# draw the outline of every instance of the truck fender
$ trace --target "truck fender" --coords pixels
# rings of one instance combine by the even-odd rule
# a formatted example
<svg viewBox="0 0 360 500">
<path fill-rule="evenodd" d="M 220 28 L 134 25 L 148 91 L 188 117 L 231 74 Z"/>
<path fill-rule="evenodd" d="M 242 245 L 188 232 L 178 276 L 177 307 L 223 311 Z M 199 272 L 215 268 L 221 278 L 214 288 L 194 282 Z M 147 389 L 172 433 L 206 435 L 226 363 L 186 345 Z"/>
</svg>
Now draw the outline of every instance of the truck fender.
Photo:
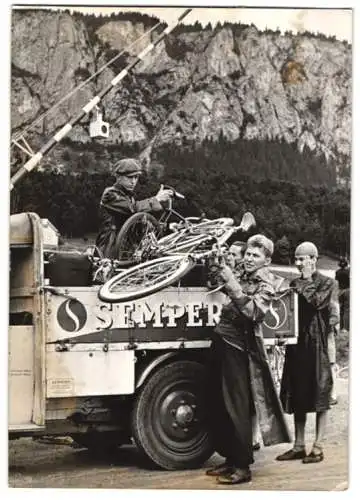
<svg viewBox="0 0 360 500">
<path fill-rule="evenodd" d="M 148 376 L 152 373 L 154 369 L 166 360 L 172 357 L 175 357 L 179 354 L 176 352 L 169 352 L 163 354 L 156 358 L 151 361 L 141 374 L 139 378 L 136 383 L 136 389 L 138 389 L 144 382 Z"/>
</svg>

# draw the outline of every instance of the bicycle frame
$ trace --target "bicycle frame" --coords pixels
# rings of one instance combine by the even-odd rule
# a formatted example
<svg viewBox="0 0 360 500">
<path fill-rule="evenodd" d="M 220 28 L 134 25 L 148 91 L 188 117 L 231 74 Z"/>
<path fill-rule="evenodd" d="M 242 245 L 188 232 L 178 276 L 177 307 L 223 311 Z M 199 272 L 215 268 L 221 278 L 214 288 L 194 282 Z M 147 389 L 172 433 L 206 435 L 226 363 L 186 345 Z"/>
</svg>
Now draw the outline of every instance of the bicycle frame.
<svg viewBox="0 0 360 500">
<path fill-rule="evenodd" d="M 221 248 L 228 240 L 233 234 L 242 229 L 241 225 L 239 226 L 231 227 L 225 230 L 223 235 L 219 237 L 213 236 L 204 236 L 204 240 L 200 242 L 202 244 L 208 241 L 212 241 L 216 240 L 213 244 L 212 249 L 206 251 L 194 252 L 193 249 L 187 251 L 181 252 L 171 252 L 171 255 L 175 256 L 184 257 L 189 257 L 195 260 L 200 260 L 208 258 L 212 256 L 218 255 L 222 255 L 222 251 Z"/>
<path fill-rule="evenodd" d="M 160 218 L 159 221 L 160 224 L 167 224 L 171 216 L 171 215 L 175 215 L 179 220 L 186 223 L 188 222 L 184 216 L 183 216 L 173 208 L 173 201 L 171 197 L 168 202 L 169 206 L 170 207 L 165 208 L 163 213 Z"/>
</svg>

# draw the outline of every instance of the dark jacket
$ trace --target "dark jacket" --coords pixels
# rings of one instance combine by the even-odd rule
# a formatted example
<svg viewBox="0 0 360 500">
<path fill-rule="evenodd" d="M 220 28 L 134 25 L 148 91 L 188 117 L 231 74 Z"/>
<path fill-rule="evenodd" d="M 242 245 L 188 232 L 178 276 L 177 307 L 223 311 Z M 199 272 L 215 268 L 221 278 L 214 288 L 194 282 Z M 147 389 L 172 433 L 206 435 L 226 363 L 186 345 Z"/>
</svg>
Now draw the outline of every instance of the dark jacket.
<svg viewBox="0 0 360 500">
<path fill-rule="evenodd" d="M 139 201 L 135 201 L 134 197 L 130 194 L 122 187 L 115 184 L 105 189 L 100 202 L 100 229 L 95 242 L 96 245 L 102 253 L 104 257 L 116 258 L 115 244 L 117 235 L 119 231 L 127 219 L 136 212 L 152 212 L 161 211 L 163 208 L 160 202 L 154 197 Z"/>
<path fill-rule="evenodd" d="M 299 336 L 297 345 L 287 346 L 281 388 L 281 400 L 286 413 L 301 412 L 319 412 L 329 409 L 331 390 L 333 384 L 330 361 L 328 355 L 328 334 L 334 326 L 339 323 L 339 312 L 337 282 L 331 278 L 322 275 L 316 271 L 310 279 L 297 278 L 291 282 L 291 286 L 298 292 L 299 296 L 298 314 L 299 318 Z"/>
<path fill-rule="evenodd" d="M 225 285 L 225 289 L 231 301 L 223 307 L 219 323 L 214 331 L 224 340 L 234 348 L 247 352 L 249 360 L 250 380 L 251 389 L 257 412 L 264 444 L 269 445 L 285 442 L 290 442 L 290 436 L 273 379 L 262 339 L 262 322 L 270 306 L 272 300 L 275 296 L 275 290 L 278 280 L 268 269 L 264 267 L 249 275 L 244 270 L 236 274 L 236 279 Z"/>
<path fill-rule="evenodd" d="M 340 290 L 349 289 L 350 287 L 350 271 L 349 267 L 345 267 L 347 268 L 340 268 L 336 271 L 335 278 L 338 282 L 339 288 Z"/>
</svg>

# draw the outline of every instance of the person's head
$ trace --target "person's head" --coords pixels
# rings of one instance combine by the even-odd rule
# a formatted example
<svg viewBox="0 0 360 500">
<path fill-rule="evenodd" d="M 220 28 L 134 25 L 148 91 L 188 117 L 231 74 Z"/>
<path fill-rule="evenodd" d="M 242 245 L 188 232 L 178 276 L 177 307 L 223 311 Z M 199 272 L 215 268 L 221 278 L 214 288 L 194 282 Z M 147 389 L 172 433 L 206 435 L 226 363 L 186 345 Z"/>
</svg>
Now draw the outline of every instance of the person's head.
<svg viewBox="0 0 360 500">
<path fill-rule="evenodd" d="M 305 264 L 310 263 L 312 269 L 314 272 L 316 268 L 316 264 L 318 257 L 318 250 L 314 243 L 306 241 L 297 246 L 295 250 L 295 265 L 301 273 Z"/>
<path fill-rule="evenodd" d="M 257 234 L 250 237 L 247 241 L 246 248 L 243 261 L 246 272 L 253 272 L 262 267 L 266 266 L 270 264 L 272 255 L 274 250 L 274 245 L 272 241 L 265 236 L 261 234 Z"/>
<path fill-rule="evenodd" d="M 338 262 L 340 268 L 346 268 L 348 266 L 348 262 L 346 258 L 344 257 L 340 257 L 339 262 L 339 264 Z"/>
<path fill-rule="evenodd" d="M 243 260 L 246 243 L 240 241 L 236 241 L 231 244 L 231 245 L 228 251 L 227 252 L 227 256 L 226 260 L 229 267 L 234 268 Z"/>
<path fill-rule="evenodd" d="M 116 184 L 124 188 L 126 191 L 133 192 L 137 184 L 140 175 L 142 170 L 140 163 L 136 160 L 131 158 L 125 158 L 116 162 L 114 166 L 114 172 L 116 179 Z"/>
</svg>

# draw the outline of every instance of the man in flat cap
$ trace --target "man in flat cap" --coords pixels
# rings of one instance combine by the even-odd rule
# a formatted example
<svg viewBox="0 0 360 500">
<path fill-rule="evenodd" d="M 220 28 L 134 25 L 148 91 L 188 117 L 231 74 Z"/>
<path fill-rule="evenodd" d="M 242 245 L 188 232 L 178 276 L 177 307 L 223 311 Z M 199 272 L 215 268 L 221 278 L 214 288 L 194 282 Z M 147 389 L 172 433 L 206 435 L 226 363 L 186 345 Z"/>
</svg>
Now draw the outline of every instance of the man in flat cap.
<svg viewBox="0 0 360 500">
<path fill-rule="evenodd" d="M 140 211 L 149 212 L 155 212 L 163 210 L 163 203 L 167 202 L 172 196 L 171 190 L 161 188 L 155 196 L 141 201 L 135 201 L 133 194 L 142 170 L 140 164 L 137 160 L 130 158 L 125 158 L 120 160 L 115 164 L 114 173 L 116 177 L 116 181 L 114 185 L 105 189 L 100 202 L 100 214 L 101 226 L 95 244 L 104 257 L 113 258 L 117 258 L 115 246 L 116 238 L 119 231 L 127 219 L 133 214 Z"/>
<path fill-rule="evenodd" d="M 294 413 L 295 441 L 293 448 L 278 456 L 277 460 L 283 461 L 290 460 L 300 460 L 304 463 L 316 463 L 324 460 L 323 445 L 327 413 L 330 406 L 331 393 L 333 382 L 331 366 L 328 349 L 329 334 L 338 329 L 339 321 L 339 309 L 337 284 L 335 280 L 319 273 L 316 269 L 318 250 L 312 242 L 303 242 L 295 249 L 295 264 L 301 274 L 298 278 L 294 279 L 290 284 L 299 294 L 298 314 L 299 320 L 299 336 L 297 344 L 287 346 L 280 395 L 285 413 Z M 316 435 L 310 453 L 306 455 L 305 444 L 305 436 L 306 414 L 311 412 L 316 412 Z"/>
<path fill-rule="evenodd" d="M 242 266 L 234 272 L 225 262 L 218 262 L 218 280 L 224 283 L 223 291 L 228 295 L 229 302 L 223 306 L 219 323 L 215 328 L 211 351 L 210 373 L 208 401 L 208 412 L 210 430 L 213 436 L 216 451 L 225 458 L 224 462 L 208 470 L 206 474 L 217 478 L 217 483 L 231 485 L 247 482 L 251 480 L 250 465 L 254 462 L 253 451 L 252 426 L 256 408 L 264 445 L 290 442 L 290 437 L 267 359 L 263 343 L 261 325 L 275 295 L 274 283 L 277 281 L 268 268 L 274 248 L 273 242 L 263 235 L 258 234 L 248 238 Z"/>
</svg>

